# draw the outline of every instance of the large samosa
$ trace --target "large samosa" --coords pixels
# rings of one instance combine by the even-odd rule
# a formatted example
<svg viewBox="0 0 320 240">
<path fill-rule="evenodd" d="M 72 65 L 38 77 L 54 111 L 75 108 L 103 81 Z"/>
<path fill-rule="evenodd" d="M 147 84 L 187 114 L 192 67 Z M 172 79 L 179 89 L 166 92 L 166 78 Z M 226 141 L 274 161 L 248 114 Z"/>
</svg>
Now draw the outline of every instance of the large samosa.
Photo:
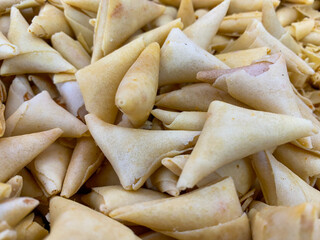
<svg viewBox="0 0 320 240">
<path fill-rule="evenodd" d="M 135 129 L 125 128 L 109 124 L 103 121 L 93 114 L 88 114 L 85 118 L 91 134 L 98 145 L 112 165 L 118 176 L 123 187 L 127 190 L 136 190 L 140 188 L 151 174 L 158 168 L 161 166 L 161 159 L 170 156 L 174 156 L 184 152 L 193 147 L 199 133 L 198 131 L 171 131 Z"/>
<path fill-rule="evenodd" d="M 190 157 L 185 166 L 179 179 L 178 186 L 181 189 L 191 188 L 202 179 L 219 168 L 233 161 L 250 155 L 259 151 L 292 141 L 302 137 L 310 136 L 317 131 L 310 120 L 284 115 L 246 109 L 218 101 L 213 101 L 210 105 L 208 113 L 209 115 L 198 141 L 192 152 Z"/>
</svg>

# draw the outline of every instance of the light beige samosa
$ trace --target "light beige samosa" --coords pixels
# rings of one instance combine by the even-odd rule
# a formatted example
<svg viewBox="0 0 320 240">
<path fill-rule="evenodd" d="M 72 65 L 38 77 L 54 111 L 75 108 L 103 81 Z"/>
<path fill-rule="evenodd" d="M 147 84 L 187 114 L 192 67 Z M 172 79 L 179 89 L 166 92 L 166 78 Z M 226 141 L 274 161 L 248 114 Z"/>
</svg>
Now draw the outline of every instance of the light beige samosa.
<svg viewBox="0 0 320 240">
<path fill-rule="evenodd" d="M 27 31 L 29 25 L 26 21 L 21 14 L 18 9 L 12 7 L 10 18 L 10 27 L 8 35 L 8 40 L 19 48 L 19 55 L 4 61 L 1 67 L 1 75 L 14 75 L 30 73 L 55 73 L 64 72 L 73 73 L 77 70 L 69 63 L 56 51 L 52 48 L 43 40 L 35 36 L 31 33 Z"/>
<path fill-rule="evenodd" d="M 43 91 L 30 100 L 25 102 L 7 119 L 6 124 L 6 129 L 5 136 L 13 136 L 30 133 L 42 131 L 54 128 L 60 128 L 64 131 L 61 137 L 73 137 L 77 138 L 83 136 L 88 129 L 86 125 L 66 110 L 53 101 L 47 91 Z"/>
<path fill-rule="evenodd" d="M 121 81 L 128 70 L 135 61 L 144 48 L 145 46 L 144 41 L 140 38 L 133 41 L 96 62 L 80 70 L 75 74 L 80 87 L 84 100 L 87 111 L 96 115 L 105 121 L 112 123 L 115 121 L 118 110 L 115 104 L 115 97 L 117 89 Z"/>
<path fill-rule="evenodd" d="M 319 216 L 320 211 L 318 205 L 309 203 L 303 203 L 296 206 L 289 207 L 281 206 L 264 206 L 255 208 L 255 206 L 250 210 L 249 215 L 251 223 L 252 235 L 253 240 L 281 240 L 285 239 L 296 240 L 307 240 L 305 239 L 314 240 L 320 238 L 319 223 Z"/>
<path fill-rule="evenodd" d="M 243 214 L 233 182 L 230 177 L 213 185 L 196 190 L 178 197 L 156 200 L 140 203 L 138 203 L 113 210 L 109 215 L 114 218 L 124 220 L 145 226 L 163 234 L 171 236 L 178 239 L 194 239 L 195 235 L 199 239 L 207 240 L 211 239 L 215 239 L 222 234 L 228 239 L 250 239 L 250 235 L 249 224 L 247 216 Z M 225 231 L 227 228 L 233 228 L 233 231 Z"/>
<path fill-rule="evenodd" d="M 215 80 L 213 86 L 229 93 L 235 99 L 257 110 L 281 114 L 284 114 L 296 117 L 302 117 L 297 103 L 295 94 L 289 78 L 284 57 L 280 54 L 273 54 L 275 55 L 267 56 L 255 62 L 257 63 L 266 64 L 266 69 L 262 69 L 262 74 L 258 68 L 253 72 L 248 72 L 245 68 L 231 69 L 236 72 L 225 74 Z M 312 148 L 312 146 L 310 138 L 305 138 L 303 139 L 298 139 L 299 143 L 308 148 Z M 251 67 L 258 66 L 258 65 L 255 64 Z M 202 74 L 199 72 L 198 76 Z"/>
<path fill-rule="evenodd" d="M 55 49 L 69 62 L 78 69 L 80 69 L 90 64 L 90 56 L 79 42 L 73 39 L 65 33 L 63 32 L 58 32 L 60 33 L 55 33 L 51 38 L 51 42 L 54 49 Z"/>
<path fill-rule="evenodd" d="M 98 240 L 113 240 L 117 239 L 126 240 L 137 240 L 139 239 L 130 229 L 118 222 L 113 220 L 110 218 L 79 203 L 60 197 L 53 197 L 50 202 L 50 226 L 51 230 L 50 233 L 46 239 L 49 240 L 61 240 L 59 239 L 72 240 L 74 239 L 83 240 L 93 239 Z"/>
<path fill-rule="evenodd" d="M 160 52 L 160 48 L 158 43 L 153 43 L 148 45 L 135 62 L 126 73 L 119 86 L 115 98 L 115 102 L 117 106 L 128 118 L 135 128 L 143 125 L 148 118 L 152 109 L 153 109 L 157 93 L 159 76 Z"/>
<path fill-rule="evenodd" d="M 122 207 L 130 205 L 137 203 L 149 201 L 166 198 L 167 195 L 160 193 L 156 191 L 141 188 L 136 191 L 129 191 L 125 190 L 120 186 L 107 186 L 103 187 L 92 188 L 92 192 L 82 197 L 82 201 L 90 207 L 107 215 L 113 210 Z"/>
<path fill-rule="evenodd" d="M 197 82 L 196 76 L 197 72 L 206 70 L 217 69 L 225 69 L 230 68 L 214 56 L 208 52 L 198 46 L 192 41 L 178 28 L 171 29 L 171 31 L 161 49 L 160 69 L 159 78 L 159 86 L 170 84 L 178 83 Z"/>
<path fill-rule="evenodd" d="M 310 120 L 284 115 L 246 109 L 218 101 L 213 101 L 210 105 L 208 113 L 208 117 L 198 141 L 189 158 L 183 170 L 178 182 L 179 189 L 191 188 L 205 177 L 219 168 L 235 160 L 245 157 L 262 150 L 266 149 L 295 140 L 299 138 L 310 136 L 317 131 Z"/>
<path fill-rule="evenodd" d="M 305 149 L 300 148 L 291 144 L 286 144 L 280 146 L 275 150 L 273 154 L 277 160 L 281 162 L 285 165 L 306 182 L 311 185 L 314 185 L 315 181 L 320 177 L 320 154 L 316 151 L 309 151 Z"/>
<path fill-rule="evenodd" d="M 56 87 L 49 76 L 40 74 L 41 75 L 30 75 L 29 74 L 28 79 L 30 82 L 32 81 L 39 91 L 39 92 L 43 91 L 47 91 L 53 99 L 57 98 L 59 97 L 59 93 Z"/>
<path fill-rule="evenodd" d="M 61 191 L 63 182 L 72 154 L 72 150 L 58 143 L 54 143 L 36 157 L 27 167 L 35 178 L 41 188 L 46 196 L 50 196 L 58 194 Z"/>
<path fill-rule="evenodd" d="M 207 118 L 207 113 L 205 112 L 186 111 L 182 112 L 175 112 L 167 111 L 159 109 L 155 109 L 151 111 L 151 114 L 162 122 L 165 127 L 172 130 L 188 130 L 201 131 L 205 122 Z"/>
<path fill-rule="evenodd" d="M 199 46 L 205 50 L 209 50 L 209 47 L 214 36 L 218 31 L 220 25 L 222 21 L 228 10 L 230 4 L 230 0 L 224 0 L 223 2 L 204 15 L 204 16 L 199 19 L 191 25 L 184 29 L 183 33 L 184 32 L 186 36 Z"/>
<path fill-rule="evenodd" d="M 46 199 L 43 192 L 40 188 L 39 186 L 30 172 L 25 168 L 23 168 L 18 174 L 23 177 L 23 186 L 21 192 L 21 196 L 26 196 L 34 198 L 38 200 L 43 203 L 46 203 Z"/>
<path fill-rule="evenodd" d="M 13 57 L 19 54 L 19 50 L 18 47 L 8 41 L 8 40 L 0 30 L 0 60 L 5 59 Z"/>
<path fill-rule="evenodd" d="M 135 0 L 133 5 L 131 0 L 109 0 L 108 5 L 106 17 L 107 19 L 105 23 L 102 48 L 105 56 L 112 52 L 118 48 L 133 34 L 139 29 L 154 19 L 161 15 L 164 11 L 166 7 L 147 0 Z"/>
<path fill-rule="evenodd" d="M 186 28 L 190 25 L 194 23 L 196 21 L 196 17 L 194 11 L 192 0 L 181 0 L 180 3 L 177 15 L 177 18 L 181 18 L 184 28 Z"/>
<path fill-rule="evenodd" d="M 91 176 L 97 169 L 101 164 L 104 158 L 104 155 L 94 141 L 92 137 L 81 137 L 78 141 L 71 158 L 64 180 L 62 190 L 60 195 L 64 197 L 68 198 L 75 194 L 80 188 Z"/>
<path fill-rule="evenodd" d="M 26 216 L 39 204 L 39 201 L 35 199 L 28 197 L 21 197 L 17 198 L 12 198 L 1 201 L 0 208 L 0 221 L 2 221 L 6 222 L 9 226 L 14 227 Z"/>
<path fill-rule="evenodd" d="M 38 155 L 42 152 L 56 140 L 62 133 L 61 129 L 56 128 L 48 131 L 5 138 L 0 138 L 0 150 L 1 154 L 0 161 L 0 181 L 7 181 L 11 177 L 17 173 L 24 167 L 29 163 Z"/>
<path fill-rule="evenodd" d="M 73 36 L 73 32 L 66 19 L 64 15 L 63 11 L 48 3 L 46 3 L 40 10 L 39 14 L 32 19 L 32 23 L 30 25 L 28 29 L 28 31 L 34 34 L 35 36 L 47 39 L 50 39 L 52 35 L 59 32 L 63 32 L 71 36 Z"/>
<path fill-rule="evenodd" d="M 106 123 L 93 114 L 88 114 L 85 118 L 90 131 L 97 144 L 103 152 L 112 165 L 118 176 L 124 189 L 129 190 L 137 190 L 143 185 L 146 180 L 155 170 L 161 166 L 161 159 L 167 157 L 177 155 L 186 151 L 194 145 L 199 132 L 195 131 L 176 131 L 148 130 L 124 128 Z"/>
<path fill-rule="evenodd" d="M 268 152 L 260 152 L 254 155 L 252 164 L 258 177 L 263 194 L 265 200 L 267 204 L 271 205 L 280 206 L 292 206 L 306 202 L 310 202 L 319 204 L 320 200 L 320 191 L 317 190 L 309 185 L 289 169 L 281 163 L 275 159 L 271 153 L 267 151 Z"/>
<path fill-rule="evenodd" d="M 17 75 L 13 81 L 12 82 L 9 89 L 6 103 L 5 114 L 5 118 L 8 119 L 19 107 L 23 102 L 28 100 L 32 98 L 34 95 L 33 91 L 27 79 L 24 75 Z"/>
</svg>

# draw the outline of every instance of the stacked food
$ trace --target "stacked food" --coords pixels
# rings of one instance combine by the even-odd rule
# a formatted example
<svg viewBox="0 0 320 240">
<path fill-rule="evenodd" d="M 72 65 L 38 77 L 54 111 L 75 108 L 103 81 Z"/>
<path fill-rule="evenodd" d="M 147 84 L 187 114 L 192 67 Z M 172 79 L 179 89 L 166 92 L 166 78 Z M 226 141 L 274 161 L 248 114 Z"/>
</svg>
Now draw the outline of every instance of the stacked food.
<svg viewBox="0 0 320 240">
<path fill-rule="evenodd" d="M 315 240 L 320 238 L 320 0 L 141 0 L 0 0 L 0 240 L 23 239 L 141 239 L 148 240 L 193 239 L 210 240 Z"/>
</svg>

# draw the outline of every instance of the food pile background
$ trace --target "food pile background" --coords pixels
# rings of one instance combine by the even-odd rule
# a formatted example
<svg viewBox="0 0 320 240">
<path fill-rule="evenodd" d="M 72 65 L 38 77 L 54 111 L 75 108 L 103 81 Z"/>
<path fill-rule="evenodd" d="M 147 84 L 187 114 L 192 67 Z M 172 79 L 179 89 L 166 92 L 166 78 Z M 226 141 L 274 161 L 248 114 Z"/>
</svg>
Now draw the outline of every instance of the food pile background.
<svg viewBox="0 0 320 240">
<path fill-rule="evenodd" d="M 219 240 L 268 240 L 315 240 L 320 238 L 320 10 L 320 1 L 310 0 L 79 0 L 0 0 L 0 239 L 133 239 L 156 240 L 184 239 Z"/>
</svg>

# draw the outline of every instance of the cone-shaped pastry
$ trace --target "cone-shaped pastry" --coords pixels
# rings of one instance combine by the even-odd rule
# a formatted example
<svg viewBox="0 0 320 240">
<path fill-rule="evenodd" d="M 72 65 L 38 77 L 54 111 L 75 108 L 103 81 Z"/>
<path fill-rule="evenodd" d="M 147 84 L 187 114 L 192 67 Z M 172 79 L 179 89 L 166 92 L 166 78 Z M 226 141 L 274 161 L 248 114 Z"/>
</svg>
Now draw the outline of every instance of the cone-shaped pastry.
<svg viewBox="0 0 320 240">
<path fill-rule="evenodd" d="M 12 190 L 12 186 L 10 184 L 6 183 L 0 183 L 0 200 L 5 199 L 3 198 L 8 198 L 10 195 Z"/>
<path fill-rule="evenodd" d="M 89 55 L 83 47 L 78 41 L 74 40 L 69 36 L 63 32 L 58 32 L 60 33 L 55 33 L 51 38 L 52 46 L 69 62 L 78 69 L 80 69 L 90 64 L 90 57 Z"/>
<path fill-rule="evenodd" d="M 22 76 L 16 76 L 9 88 L 7 102 L 6 100 L 5 117 L 6 119 L 10 117 L 18 108 L 24 101 L 31 99 L 34 95 L 34 94 L 30 86 L 29 82 L 25 76 L 21 75 Z"/>
<path fill-rule="evenodd" d="M 104 187 L 100 187 L 94 188 L 93 187 L 92 192 L 82 197 L 82 199 L 87 205 L 96 210 L 101 212 L 107 216 L 111 211 L 120 207 L 131 205 L 137 203 L 143 202 L 165 198 L 168 196 L 167 195 L 154 191 L 142 188 L 141 188 L 136 191 L 128 191 L 124 190 L 121 186 L 108 186 Z"/>
<path fill-rule="evenodd" d="M 43 239 L 48 235 L 48 231 L 44 228 L 38 223 L 34 221 L 34 214 L 32 213 L 21 221 L 16 227 L 15 229 L 17 233 L 17 238 L 20 239 L 28 239 L 39 240 Z"/>
<path fill-rule="evenodd" d="M 0 139 L 0 150 L 1 154 L 0 163 L 0 181 L 5 181 L 7 180 L 18 172 L 57 139 L 62 133 L 62 129 L 53 129 L 48 131 L 25 135 Z"/>
<path fill-rule="evenodd" d="M 25 102 L 18 108 L 16 112 L 9 117 L 6 122 L 6 136 L 13 136 L 47 130 L 58 127 L 64 131 L 61 137 L 79 137 L 83 135 L 87 130 L 86 124 L 84 124 L 70 113 L 61 107 L 52 100 L 48 92 L 44 91 L 30 100 Z"/>
<path fill-rule="evenodd" d="M 237 51 L 221 54 L 215 55 L 216 57 L 230 67 L 233 68 L 241 67 L 246 66 L 252 64 L 253 61 L 260 59 L 265 56 L 270 52 L 270 49 L 266 47 L 262 47 L 260 48 L 256 48 L 243 50 Z"/>
<path fill-rule="evenodd" d="M 93 28 L 89 23 L 90 17 L 82 12 L 71 6 L 65 3 L 65 1 L 62 1 L 64 9 L 64 13 L 67 20 L 73 30 L 75 34 L 77 39 L 82 45 L 89 53 L 91 52 L 91 48 L 93 44 Z"/>
<path fill-rule="evenodd" d="M 219 27 L 219 34 L 231 36 L 238 36 L 242 34 L 250 23 L 251 23 L 252 19 L 256 19 L 260 21 L 262 17 L 262 13 L 257 11 L 253 11 L 255 12 L 243 12 L 225 16 Z"/>
<path fill-rule="evenodd" d="M 43 4 L 44 4 L 45 0 L 2 0 L 0 4 L 0 15 L 1 15 L 10 11 L 11 9 L 12 11 L 12 7 L 15 7 L 19 9 L 23 9 L 28 8 L 37 7 Z"/>
<path fill-rule="evenodd" d="M 63 11 L 60 10 L 52 5 L 48 3 L 46 3 L 41 9 L 39 13 L 39 15 L 35 16 L 32 20 L 32 22 L 28 29 L 28 31 L 32 33 L 38 37 L 49 39 L 54 33 L 60 32 L 64 32 L 69 35 L 73 37 L 73 32 L 68 23 L 64 15 Z M 51 20 L 54 19 L 54 21 Z"/>
<path fill-rule="evenodd" d="M 155 109 L 151 111 L 152 115 L 161 120 L 165 127 L 169 129 L 176 130 L 190 130 L 201 131 L 205 122 L 207 118 L 207 113 L 205 112 L 180 112 L 182 113 L 176 112 L 172 112 L 159 109 Z"/>
<path fill-rule="evenodd" d="M 48 75 L 44 75 L 40 74 L 42 75 L 29 75 L 28 78 L 29 81 L 32 81 L 39 91 L 39 92 L 46 91 L 50 94 L 51 98 L 53 98 L 54 99 L 59 97 L 59 92 L 58 92 L 56 87 L 53 83 L 51 79 Z"/>
<path fill-rule="evenodd" d="M 75 7 L 85 10 L 93 12 L 97 12 L 99 4 L 100 1 L 98 0 L 62 0 L 66 3 Z"/>
<path fill-rule="evenodd" d="M 14 45 L 10 43 L 6 37 L 5 37 L 1 31 L 0 32 L 0 57 L 1 61 L 3 59 L 10 58 L 19 54 L 19 49 Z"/>
<path fill-rule="evenodd" d="M 15 198 L 20 196 L 21 194 L 22 189 L 23 185 L 23 180 L 22 176 L 17 175 L 11 178 L 7 181 L 8 182 L 6 183 L 11 185 L 11 189 L 12 189 L 11 193 L 9 197 L 11 198 Z"/>
<path fill-rule="evenodd" d="M 276 38 L 278 39 L 286 46 L 291 50 L 297 54 L 301 52 L 301 48 L 298 44 L 293 38 L 282 26 L 278 19 L 271 0 L 263 0 L 262 15 L 262 22 L 267 31 Z M 300 38 L 300 39 L 296 39 L 298 40 L 302 39 L 303 37 Z M 310 30 L 311 31 L 312 27 Z"/>
<path fill-rule="evenodd" d="M 298 13 L 297 9 L 290 6 L 284 6 L 281 8 L 277 9 L 276 14 L 279 21 L 283 27 L 285 27 L 295 21 L 296 21 L 299 16 Z"/>
<path fill-rule="evenodd" d="M 252 234 L 253 240 L 267 240 L 271 239 L 276 240 L 290 239 L 294 240 L 309 239 L 320 239 L 319 224 L 318 214 L 320 213 L 319 206 L 314 204 L 308 203 L 304 203 L 299 205 L 290 207 L 278 206 L 277 207 L 271 206 L 267 206 L 261 209 L 256 209 L 254 208 L 250 210 L 249 214 L 251 222 Z M 284 221 L 287 224 L 279 224 Z"/>
<path fill-rule="evenodd" d="M 14 198 L 3 200 L 0 205 L 0 221 L 5 221 L 9 226 L 14 227 L 26 216 L 40 203 L 36 200 L 32 198 L 26 197 L 21 197 L 19 198 Z"/>
<path fill-rule="evenodd" d="M 18 9 L 12 7 L 11 12 L 10 29 L 8 35 L 9 41 L 16 45 L 19 49 L 20 52 L 18 56 L 8 59 L 4 61 L 1 67 L 1 75 L 12 75 L 30 73 L 49 73 L 68 72 L 72 73 L 75 72 L 75 68 L 69 63 L 65 60 L 52 48 L 44 41 L 41 39 L 36 37 L 31 33 L 27 31 L 29 26 L 28 24 L 21 14 Z"/>
<path fill-rule="evenodd" d="M 193 4 L 196 9 L 201 8 L 208 8 L 210 9 L 222 2 L 224 0 L 192 0 Z M 181 0 L 160 0 L 160 2 L 166 5 L 170 5 L 172 6 L 179 7 Z"/>
<path fill-rule="evenodd" d="M 132 40 L 137 38 L 142 37 L 146 45 L 150 44 L 153 42 L 157 42 L 162 46 L 165 40 L 170 32 L 173 28 L 177 28 L 182 29 L 183 27 L 183 23 L 182 23 L 180 18 L 179 18 L 159 27 L 146 32 L 138 35 L 136 36 L 132 36 L 129 40 L 128 38 L 128 42 L 132 41 Z"/>
<path fill-rule="evenodd" d="M 103 154 L 92 138 L 93 137 L 84 137 L 79 139 L 75 148 L 73 152 L 71 160 L 69 165 L 67 171 L 65 178 L 64 177 L 63 187 L 60 195 L 64 197 L 68 198 L 75 194 L 91 175 L 95 172 L 102 162 L 104 158 Z"/>
<path fill-rule="evenodd" d="M 136 190 L 140 188 L 146 180 L 161 164 L 161 159 L 165 157 L 174 156 L 185 151 L 193 146 L 195 140 L 199 133 L 196 131 L 155 131 L 124 128 L 109 124 L 104 122 L 91 113 L 85 118 L 91 133 L 100 148 L 111 163 L 120 179 L 122 186 L 127 190 Z"/>
<path fill-rule="evenodd" d="M 230 103 L 236 105 L 241 106 L 245 106 L 233 98 L 225 92 L 213 87 L 209 84 L 205 83 L 198 83 L 194 84 L 185 86 L 178 90 L 167 93 L 162 94 L 157 96 L 155 106 L 161 107 L 183 111 L 201 111 L 206 112 L 208 109 L 211 102 L 215 100 L 218 100 Z"/>
<path fill-rule="evenodd" d="M 219 168 L 237 159 L 242 158 L 262 150 L 266 149 L 304 137 L 312 135 L 315 129 L 311 121 L 301 118 L 284 115 L 251 110 L 234 106 L 229 104 L 218 101 L 214 101 L 210 104 L 209 115 L 198 141 L 179 178 L 178 186 L 180 189 L 191 188 L 202 179 Z"/>
<path fill-rule="evenodd" d="M 219 88 L 226 85 L 227 85 L 227 89 L 222 89 L 227 91 L 231 96 L 240 101 L 257 110 L 270 112 L 289 115 L 296 117 L 302 117 L 296 101 L 296 97 L 291 85 L 286 66 L 286 62 L 283 56 L 279 54 L 275 54 L 261 59 L 261 63 L 265 62 L 272 65 L 268 66 L 266 71 L 258 75 L 253 74 L 242 70 L 229 74 L 224 75 L 218 78 L 212 86 Z M 300 139 L 299 142 L 306 147 L 311 148 L 310 144 L 308 144 L 309 139 Z"/>
<path fill-rule="evenodd" d="M 121 185 L 120 181 L 118 177 L 110 163 L 107 161 L 105 161 L 102 165 L 94 174 L 85 184 L 86 187 L 89 188 L 105 186 L 120 185 Z"/>
<path fill-rule="evenodd" d="M 256 20 L 253 20 L 244 33 L 235 41 L 231 44 L 224 50 L 225 52 L 250 48 L 264 47 L 268 47 L 271 49 L 271 53 L 275 53 L 280 52 L 284 55 L 288 68 L 288 70 L 296 73 L 303 74 L 309 74 L 311 75 L 315 73 L 310 66 L 293 52 L 274 37 L 266 31 L 266 30 L 260 22 Z"/>
<path fill-rule="evenodd" d="M 67 239 L 65 240 L 79 239 L 83 240 L 87 239 L 106 240 L 112 240 L 116 239 L 127 240 L 139 240 L 130 229 L 106 216 L 85 206 L 70 200 L 59 197 L 53 197 L 50 202 L 50 220 L 51 230 L 49 235 L 46 239 L 50 240 Z"/>
<path fill-rule="evenodd" d="M 161 49 L 160 71 L 159 78 L 159 86 L 176 83 L 195 82 L 197 81 L 196 76 L 197 72 L 206 70 L 217 69 L 226 69 L 229 67 L 208 52 L 202 49 L 193 42 L 178 28 L 171 29 L 171 31 Z"/>
<path fill-rule="evenodd" d="M 86 108 L 89 113 L 93 113 L 105 121 L 112 123 L 114 122 L 118 111 L 115 102 L 115 97 L 117 89 L 123 77 L 142 51 L 145 46 L 143 40 L 139 38 L 96 62 L 82 69 L 75 74 L 80 87 L 85 103 Z"/>
<path fill-rule="evenodd" d="M 255 175 L 253 170 L 251 166 L 251 161 L 247 158 L 237 160 L 222 167 L 213 173 L 209 175 L 197 184 L 198 187 L 204 186 L 221 179 L 225 177 L 231 176 L 234 181 L 236 189 L 240 196 L 242 196 L 246 194 L 252 185 L 255 179 Z M 178 176 L 180 176 L 183 169 L 190 155 L 179 155 L 172 158 L 165 158 L 162 160 L 162 164 L 171 171 Z"/>
<path fill-rule="evenodd" d="M 286 144 L 281 146 L 280 146 L 275 150 L 273 154 L 276 158 L 278 160 L 288 167 L 291 170 L 310 185 L 314 185 L 315 181 L 320 175 L 320 154 L 315 151 L 309 151 L 298 147 L 291 144 Z"/>
<path fill-rule="evenodd" d="M 211 43 L 212 39 L 217 32 L 222 21 L 228 10 L 230 4 L 230 0 L 224 0 L 221 4 L 214 8 L 205 15 L 199 19 L 194 23 L 185 29 L 184 32 L 186 35 L 188 37 L 195 43 L 202 48 L 206 50 L 208 50 Z"/>
<path fill-rule="evenodd" d="M 320 192 L 309 185 L 300 178 L 285 166 L 274 158 L 273 155 L 268 152 L 261 152 L 254 155 L 253 160 L 253 166 L 258 177 L 262 190 L 265 199 L 268 204 L 279 206 L 277 205 L 292 206 L 306 202 L 313 202 L 320 203 Z"/>
<path fill-rule="evenodd" d="M 172 196 L 179 196 L 180 192 L 178 188 L 176 187 L 178 179 L 178 177 L 168 169 L 165 167 L 161 167 L 149 177 L 153 186 L 157 188 L 160 192 L 167 193 Z"/>
<path fill-rule="evenodd" d="M 185 28 L 192 24 L 196 21 L 196 17 L 195 17 L 193 5 L 192 0 L 181 0 L 179 8 L 177 15 L 177 18 L 181 18 L 181 20 L 183 24 L 184 28 Z"/>
<path fill-rule="evenodd" d="M 104 56 L 103 47 L 103 39 L 105 26 L 107 21 L 107 17 L 108 7 L 109 0 L 100 0 L 96 21 L 94 28 L 93 50 L 92 54 L 91 63 L 93 63 L 97 61 L 103 57 Z"/>
<path fill-rule="evenodd" d="M 138 236 L 143 240 L 173 240 L 175 239 L 168 236 L 164 235 L 160 233 L 154 232 L 150 232 L 146 233 Z"/>
<path fill-rule="evenodd" d="M 36 157 L 28 166 L 31 171 L 33 175 L 36 179 L 40 186 L 47 195 L 50 196 L 54 195 L 60 192 L 62 188 L 62 184 L 72 155 L 72 150 L 57 143 L 54 143 Z"/>
<path fill-rule="evenodd" d="M 44 195 L 42 191 L 29 171 L 25 168 L 18 173 L 18 174 L 23 177 L 23 185 L 21 193 L 21 196 L 27 196 L 38 199 L 39 200 L 43 202 L 45 199 Z"/>
<path fill-rule="evenodd" d="M 2 137 L 4 135 L 5 131 L 5 119 L 4 115 L 5 109 L 5 105 L 1 103 L 0 104 L 0 137 Z"/>
<path fill-rule="evenodd" d="M 110 0 L 108 3 L 107 16 L 107 20 L 105 24 L 104 34 L 103 39 L 103 49 L 104 55 L 106 55 L 117 49 L 119 47 L 134 33 L 149 22 L 161 15 L 164 11 L 165 7 L 146 0 L 136 0 L 134 5 L 130 0 Z"/>
<path fill-rule="evenodd" d="M 138 127 L 142 126 L 145 121 L 147 120 L 154 105 L 158 87 L 158 82 L 160 58 L 160 48 L 158 43 L 153 43 L 148 46 L 145 49 L 140 55 L 136 61 L 130 68 L 119 85 L 116 95 L 115 102 L 117 106 L 129 119 L 133 126 Z"/>
<path fill-rule="evenodd" d="M 148 227 L 156 231 L 166 234 L 175 234 L 179 235 L 188 231 L 197 230 L 201 232 L 211 229 L 214 232 L 213 228 L 220 224 L 227 223 L 242 216 L 242 210 L 231 178 L 227 178 L 219 183 L 188 193 L 178 197 L 151 201 L 135 204 L 117 209 L 111 212 L 110 215 L 115 218 L 132 222 Z M 212 239 L 208 236 L 200 239 Z M 218 203 L 224 203 L 224 208 Z M 248 221 L 245 228 L 249 228 Z M 181 239 L 192 239 L 190 238 L 178 238 Z M 247 236 L 242 236 L 245 240 Z M 175 211 L 171 211 L 170 209 L 175 209 Z M 188 208 L 188 212 L 184 210 Z"/>
</svg>

